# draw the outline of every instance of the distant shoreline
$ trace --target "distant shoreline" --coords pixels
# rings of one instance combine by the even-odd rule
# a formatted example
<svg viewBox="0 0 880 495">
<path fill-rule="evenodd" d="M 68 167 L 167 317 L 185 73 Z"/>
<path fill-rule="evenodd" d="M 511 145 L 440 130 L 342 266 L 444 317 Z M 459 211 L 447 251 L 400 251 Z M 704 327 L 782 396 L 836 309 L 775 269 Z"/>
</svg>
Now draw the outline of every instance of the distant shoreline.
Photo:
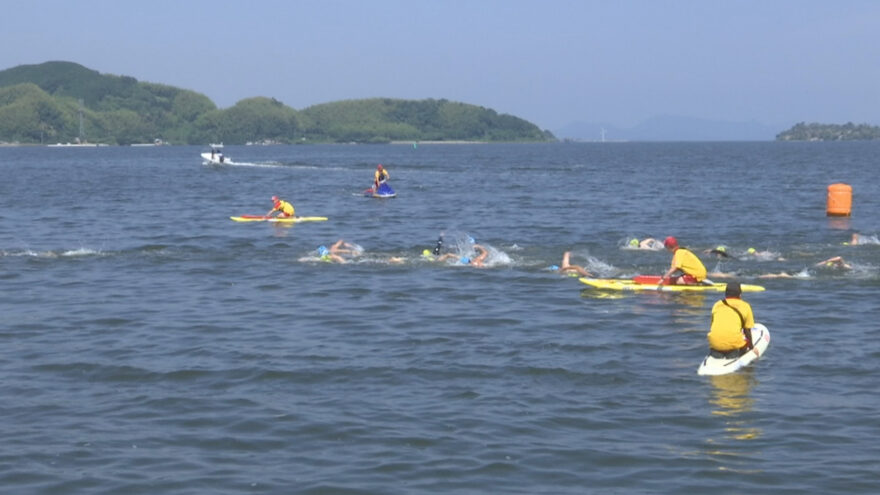
<svg viewBox="0 0 880 495">
<path fill-rule="evenodd" d="M 413 140 L 408 141 L 390 141 L 389 144 L 396 145 L 411 145 L 415 144 L 419 145 L 426 144 L 452 144 L 456 145 L 467 144 L 488 144 L 488 141 L 478 141 L 456 140 L 435 140 L 429 141 Z"/>
</svg>

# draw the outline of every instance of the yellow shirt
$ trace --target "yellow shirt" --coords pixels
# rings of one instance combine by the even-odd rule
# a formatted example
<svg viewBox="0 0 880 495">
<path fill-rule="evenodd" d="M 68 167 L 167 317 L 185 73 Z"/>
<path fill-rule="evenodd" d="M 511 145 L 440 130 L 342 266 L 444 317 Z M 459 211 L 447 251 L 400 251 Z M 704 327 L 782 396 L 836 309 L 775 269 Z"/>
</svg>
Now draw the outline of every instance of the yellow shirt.
<svg viewBox="0 0 880 495">
<path fill-rule="evenodd" d="M 707 274 L 706 268 L 695 254 L 684 248 L 679 248 L 675 250 L 672 261 L 672 267 L 682 270 L 683 272 L 692 276 L 699 282 L 705 279 Z"/>
<path fill-rule="evenodd" d="M 707 335 L 710 348 L 723 352 L 739 349 L 747 344 L 742 328 L 751 328 L 755 325 L 753 313 L 750 304 L 738 298 L 727 298 L 715 303 L 712 309 L 712 319 L 710 331 Z M 731 308 L 736 308 L 742 315 L 743 319 Z M 725 300 L 731 307 L 724 305 Z"/>
<path fill-rule="evenodd" d="M 388 170 L 382 169 L 384 170 L 376 170 L 375 173 L 375 183 L 379 183 L 386 180 L 390 177 L 387 171 Z"/>
<path fill-rule="evenodd" d="M 281 211 L 287 216 L 294 216 L 295 210 L 291 203 L 281 200 L 280 199 L 274 209 L 276 211 Z"/>
</svg>

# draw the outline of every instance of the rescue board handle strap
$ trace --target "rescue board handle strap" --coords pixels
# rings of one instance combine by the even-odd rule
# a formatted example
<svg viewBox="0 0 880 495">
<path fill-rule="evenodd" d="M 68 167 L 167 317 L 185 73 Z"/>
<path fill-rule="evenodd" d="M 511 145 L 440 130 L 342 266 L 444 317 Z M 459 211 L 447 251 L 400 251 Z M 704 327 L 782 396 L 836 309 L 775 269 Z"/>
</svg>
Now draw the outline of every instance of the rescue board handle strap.
<svg viewBox="0 0 880 495">
<path fill-rule="evenodd" d="M 721 300 L 725 305 L 737 313 L 741 321 L 741 330 L 742 330 L 747 342 L 748 347 L 750 350 L 753 346 L 751 333 L 751 329 L 747 329 L 745 326 L 745 320 L 741 312 L 734 307 L 729 304 L 726 299 Z"/>
</svg>

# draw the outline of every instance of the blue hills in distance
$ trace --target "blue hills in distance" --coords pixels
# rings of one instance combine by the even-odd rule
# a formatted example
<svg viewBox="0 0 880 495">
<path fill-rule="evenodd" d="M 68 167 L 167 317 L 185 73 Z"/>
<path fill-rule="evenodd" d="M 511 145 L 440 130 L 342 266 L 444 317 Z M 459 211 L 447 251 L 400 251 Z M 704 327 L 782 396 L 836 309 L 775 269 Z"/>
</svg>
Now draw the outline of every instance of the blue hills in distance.
<svg viewBox="0 0 880 495">
<path fill-rule="evenodd" d="M 602 141 L 604 136 L 604 141 L 773 141 L 781 129 L 754 121 L 742 122 L 721 121 L 679 116 L 664 115 L 651 118 L 629 128 L 622 128 L 607 124 L 576 121 L 552 131 L 559 140 L 592 141 Z"/>
</svg>

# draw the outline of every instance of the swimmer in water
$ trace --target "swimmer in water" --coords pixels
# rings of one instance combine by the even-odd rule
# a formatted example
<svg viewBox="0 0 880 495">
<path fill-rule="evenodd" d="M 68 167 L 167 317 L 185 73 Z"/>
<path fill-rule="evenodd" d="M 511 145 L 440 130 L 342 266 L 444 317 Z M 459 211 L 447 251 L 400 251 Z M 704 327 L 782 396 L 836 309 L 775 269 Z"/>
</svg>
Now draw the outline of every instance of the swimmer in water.
<svg viewBox="0 0 880 495">
<path fill-rule="evenodd" d="M 570 264 L 570 251 L 566 251 L 563 255 L 561 266 L 551 266 L 550 269 L 563 274 L 572 274 L 576 273 L 584 277 L 593 277 L 593 275 L 582 267 L 578 265 Z"/>
<path fill-rule="evenodd" d="M 628 241 L 627 246 L 632 249 L 655 250 L 661 250 L 664 248 L 663 243 L 653 238 L 647 238 L 640 240 L 636 238 L 633 238 Z"/>
<path fill-rule="evenodd" d="M 487 258 L 489 253 L 487 249 L 483 246 L 478 244 L 473 244 L 473 248 L 477 254 L 476 258 L 470 259 L 464 256 L 459 260 L 463 264 L 467 264 L 478 267 L 483 267 L 485 259 Z"/>
<path fill-rule="evenodd" d="M 786 261 L 784 258 L 769 250 L 759 251 L 753 247 L 749 247 L 746 251 L 745 258 L 754 258 L 760 261 L 767 261 L 771 260 L 782 261 Z"/>
<path fill-rule="evenodd" d="M 849 242 L 844 242 L 843 245 L 857 245 L 876 244 L 880 244 L 880 240 L 878 240 L 877 236 L 868 236 L 856 233 L 853 233 Z"/>
<path fill-rule="evenodd" d="M 703 251 L 704 254 L 713 254 L 718 258 L 722 258 L 729 259 L 727 258 L 737 259 L 729 255 L 727 251 L 726 246 L 720 245 L 714 248 L 708 249 Z"/>
<path fill-rule="evenodd" d="M 349 261 L 342 256 L 347 255 L 356 256 L 362 254 L 362 249 L 358 246 L 347 242 L 342 239 L 338 239 L 329 249 L 325 246 L 319 246 L 317 249 L 319 260 L 327 262 L 346 263 Z"/>
<path fill-rule="evenodd" d="M 758 275 L 757 278 L 762 279 L 788 278 L 795 278 L 795 276 L 787 272 L 780 272 L 778 273 L 774 273 Z"/>
<path fill-rule="evenodd" d="M 347 254 L 356 255 L 360 254 L 362 250 L 357 246 L 353 244 L 347 242 L 342 239 L 338 239 L 330 248 L 329 251 L 334 254 Z"/>
<path fill-rule="evenodd" d="M 436 247 L 434 253 L 426 249 L 422 250 L 422 257 L 427 260 L 440 262 L 452 259 L 457 259 L 459 264 L 483 267 L 485 259 L 489 256 L 489 251 L 483 246 L 479 244 L 472 244 L 472 247 L 477 254 L 474 258 L 472 258 L 454 253 L 446 253 L 438 256 L 435 253 L 439 251 Z"/>
<path fill-rule="evenodd" d="M 322 245 L 317 248 L 317 253 L 319 261 L 329 262 L 333 262 L 342 264 L 347 263 L 346 259 L 339 255 L 331 252 L 326 246 Z"/>
<path fill-rule="evenodd" d="M 824 260 L 816 264 L 815 266 L 831 268 L 838 268 L 846 270 L 852 269 L 852 266 L 845 262 L 843 258 L 839 256 L 835 256 L 826 260 Z"/>
</svg>

